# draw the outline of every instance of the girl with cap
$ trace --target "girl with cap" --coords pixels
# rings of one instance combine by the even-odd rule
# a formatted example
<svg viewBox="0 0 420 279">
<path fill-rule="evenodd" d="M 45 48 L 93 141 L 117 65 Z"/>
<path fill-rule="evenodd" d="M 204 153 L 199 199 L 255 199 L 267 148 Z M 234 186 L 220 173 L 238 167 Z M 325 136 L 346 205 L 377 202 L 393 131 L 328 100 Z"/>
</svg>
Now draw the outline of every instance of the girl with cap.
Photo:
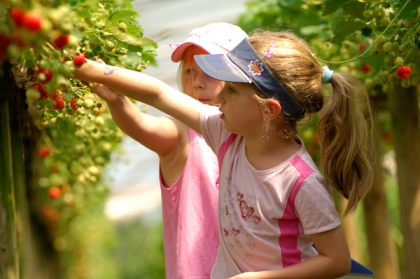
<svg viewBox="0 0 420 279">
<path fill-rule="evenodd" d="M 116 124 L 128 135 L 140 143 L 158 154 L 160 163 L 160 183 L 162 202 L 166 278 L 180 279 L 197 278 L 210 278 L 210 273 L 216 259 L 219 242 L 217 226 L 217 211 L 218 189 L 217 181 L 219 173 L 217 158 L 200 134 L 174 118 L 162 117 L 156 117 L 143 113 L 126 97 L 119 93 L 124 91 L 114 91 L 103 85 L 95 84 L 94 91 L 106 101 Z M 210 78 L 199 69 L 193 57 L 199 54 L 217 53 L 221 54 L 233 49 L 247 34 L 235 25 L 220 22 L 211 24 L 192 30 L 184 43 L 173 45 L 172 61 L 181 62 L 179 69 L 180 85 L 184 93 L 206 104 L 213 105 L 219 105 L 216 96 L 223 87 L 224 82 Z"/>
<path fill-rule="evenodd" d="M 310 48 L 303 40 L 288 32 L 266 32 L 255 34 L 244 40 L 227 54 L 203 55 L 195 56 L 197 64 L 209 76 L 227 82 L 218 97 L 220 108 L 207 106 L 172 89 L 167 85 L 152 77 L 140 73 L 114 68 L 117 72 L 113 75 L 103 75 L 108 70 L 102 65 L 90 61 L 74 72 L 76 78 L 103 83 L 133 98 L 149 104 L 171 115 L 202 134 L 209 145 L 218 156 L 220 170 L 220 186 L 218 206 L 219 248 L 216 263 L 212 270 L 211 278 L 337 278 L 348 273 L 350 268 L 349 249 L 340 225 L 340 219 L 333 202 L 331 185 L 342 195 L 349 200 L 345 214 L 352 212 L 368 191 L 372 183 L 374 157 L 370 134 L 373 130 L 369 101 L 361 83 L 352 76 L 333 72 L 320 66 L 314 58 Z M 319 112 L 323 107 L 318 126 L 318 134 L 322 152 L 321 161 L 325 176 L 319 171 L 297 134 L 297 124 L 307 116 Z M 324 108 L 323 83 L 328 83 L 333 87 Z"/>
</svg>

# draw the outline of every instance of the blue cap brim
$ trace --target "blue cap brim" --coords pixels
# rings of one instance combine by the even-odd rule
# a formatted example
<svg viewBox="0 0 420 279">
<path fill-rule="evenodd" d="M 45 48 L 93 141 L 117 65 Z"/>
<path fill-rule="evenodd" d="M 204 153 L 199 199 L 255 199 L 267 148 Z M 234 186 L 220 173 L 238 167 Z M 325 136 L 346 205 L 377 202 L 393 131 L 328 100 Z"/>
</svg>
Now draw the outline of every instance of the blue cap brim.
<svg viewBox="0 0 420 279">
<path fill-rule="evenodd" d="M 246 78 L 243 73 L 232 64 L 226 54 L 213 54 L 211 55 L 195 55 L 194 58 L 197 64 L 204 73 L 213 78 L 219 80 L 229 82 L 234 82 L 251 83 L 252 81 Z"/>
<path fill-rule="evenodd" d="M 254 83 L 263 94 L 268 98 L 276 97 L 281 104 L 283 113 L 287 118 L 294 119 L 298 119 L 302 118 L 305 112 L 304 108 L 294 98 L 286 89 L 277 77 L 273 74 L 271 70 L 264 62 L 253 48 L 246 38 L 227 54 L 218 54 L 200 55 L 194 56 L 196 63 L 205 74 L 215 79 L 223 81 L 231 82 Z"/>
</svg>

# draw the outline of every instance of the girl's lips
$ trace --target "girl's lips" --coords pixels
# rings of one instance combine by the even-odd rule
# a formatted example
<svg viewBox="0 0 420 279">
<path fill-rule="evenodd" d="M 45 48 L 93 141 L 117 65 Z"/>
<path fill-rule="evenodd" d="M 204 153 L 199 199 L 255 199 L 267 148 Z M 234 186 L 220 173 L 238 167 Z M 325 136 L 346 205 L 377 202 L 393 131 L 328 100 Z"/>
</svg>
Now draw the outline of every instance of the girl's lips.
<svg viewBox="0 0 420 279">
<path fill-rule="evenodd" d="M 223 113 L 220 111 L 220 116 L 219 114 L 220 119 L 223 119 L 225 117 Z"/>
</svg>

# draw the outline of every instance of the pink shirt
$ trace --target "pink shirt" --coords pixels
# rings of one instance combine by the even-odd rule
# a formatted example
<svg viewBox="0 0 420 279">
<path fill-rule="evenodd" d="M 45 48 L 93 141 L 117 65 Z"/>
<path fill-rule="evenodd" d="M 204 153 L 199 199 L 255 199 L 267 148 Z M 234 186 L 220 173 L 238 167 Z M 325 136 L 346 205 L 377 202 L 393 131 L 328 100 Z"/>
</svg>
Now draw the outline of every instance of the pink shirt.
<svg viewBox="0 0 420 279">
<path fill-rule="evenodd" d="M 199 279 L 210 278 L 210 273 L 215 261 L 219 242 L 217 224 L 217 213 L 218 189 L 216 185 L 219 171 L 216 156 L 205 142 L 201 135 L 189 128 L 190 140 L 189 155 L 181 177 L 171 188 L 167 189 L 162 184 L 162 178 L 160 174 L 162 202 L 166 279 Z"/>
<path fill-rule="evenodd" d="M 298 263 L 317 255 L 309 235 L 334 229 L 341 224 L 331 194 L 331 188 L 317 168 L 301 141 L 301 148 L 286 161 L 272 168 L 264 170 L 256 170 L 247 160 L 245 152 L 245 143 L 242 136 L 236 136 L 227 150 L 221 167 L 220 180 L 220 188 L 218 208 L 220 245 L 216 262 L 211 274 L 212 279 L 224 279 L 244 272 L 279 269 Z M 223 127 L 223 122 L 219 119 L 220 112 L 216 109 L 210 108 L 202 111 L 200 118 L 202 132 L 204 137 L 213 150 L 217 153 L 221 145 L 230 134 Z"/>
</svg>

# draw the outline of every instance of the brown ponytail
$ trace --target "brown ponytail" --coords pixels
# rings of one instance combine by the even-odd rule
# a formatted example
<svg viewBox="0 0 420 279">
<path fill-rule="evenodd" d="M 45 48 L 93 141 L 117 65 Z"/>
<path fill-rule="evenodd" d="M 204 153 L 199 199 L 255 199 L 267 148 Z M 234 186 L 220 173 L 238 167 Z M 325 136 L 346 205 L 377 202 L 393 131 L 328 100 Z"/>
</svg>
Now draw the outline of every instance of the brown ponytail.
<svg viewBox="0 0 420 279">
<path fill-rule="evenodd" d="M 353 76 L 342 73 L 333 73 L 331 81 L 332 91 L 327 102 L 324 99 L 323 86 L 321 82 L 323 70 L 313 55 L 312 49 L 305 41 L 288 31 L 278 32 L 256 31 L 249 40 L 253 47 L 259 54 L 262 59 L 287 89 L 304 108 L 307 116 L 321 111 L 318 128 L 318 133 L 321 149 L 321 164 L 327 179 L 339 193 L 349 200 L 344 215 L 355 210 L 359 201 L 363 199 L 371 187 L 373 179 L 373 166 L 376 162 L 374 158 L 373 137 L 374 129 L 373 120 L 369 98 L 362 84 Z M 298 120 L 283 119 L 279 132 L 285 137 L 293 137 L 297 132 Z M 272 54 L 269 58 L 265 57 L 268 46 L 272 46 Z"/>
</svg>

